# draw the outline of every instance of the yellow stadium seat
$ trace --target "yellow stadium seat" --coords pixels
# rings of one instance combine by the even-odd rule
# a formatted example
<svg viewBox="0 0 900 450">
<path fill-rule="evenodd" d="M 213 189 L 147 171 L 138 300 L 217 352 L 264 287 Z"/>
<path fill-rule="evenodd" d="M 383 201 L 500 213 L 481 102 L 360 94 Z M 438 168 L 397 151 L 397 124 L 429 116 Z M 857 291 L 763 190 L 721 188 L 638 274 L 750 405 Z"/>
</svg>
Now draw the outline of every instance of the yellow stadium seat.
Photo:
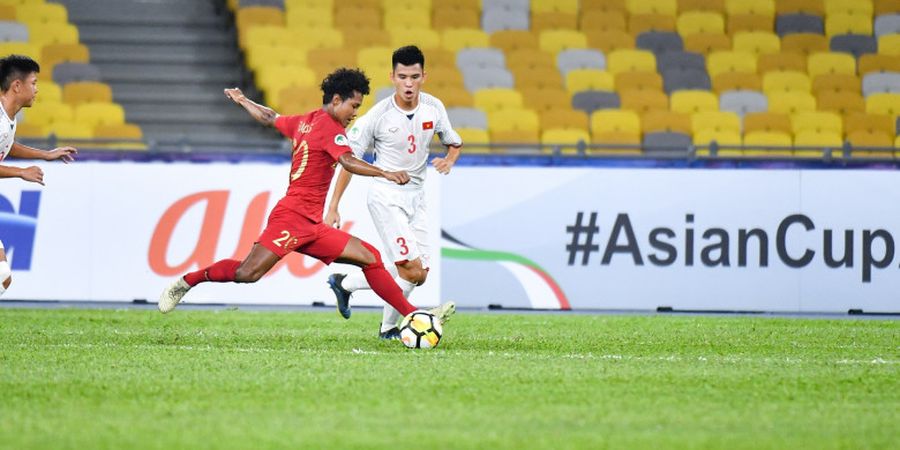
<svg viewBox="0 0 900 450">
<path fill-rule="evenodd" d="M 778 53 L 764 54 L 758 56 L 757 67 L 759 73 L 764 74 L 771 71 L 792 71 L 807 72 L 807 57 L 802 54 L 794 52 L 782 52 Z"/>
<path fill-rule="evenodd" d="M 502 30 L 490 34 L 490 46 L 498 48 L 508 52 L 520 49 L 534 49 L 538 48 L 538 39 L 536 35 L 526 30 Z"/>
<path fill-rule="evenodd" d="M 706 146 L 711 145 L 714 141 L 718 146 L 733 147 L 738 147 L 742 145 L 742 139 L 740 133 L 729 131 L 707 130 L 693 135 L 693 144 L 700 146 Z M 718 150 L 717 154 L 720 156 L 739 156 L 744 153 L 738 148 L 726 148 Z M 704 156 L 712 154 L 709 149 L 698 149 L 697 154 Z"/>
<path fill-rule="evenodd" d="M 73 108 L 69 105 L 62 103 L 42 102 L 38 101 L 31 107 L 24 111 L 24 122 L 39 125 L 50 125 L 57 122 L 71 122 L 74 114 Z"/>
<path fill-rule="evenodd" d="M 817 95 L 817 104 L 820 111 L 831 111 L 844 116 L 855 113 L 865 113 L 865 102 L 862 96 L 858 92 L 842 91 L 832 92 L 834 91 L 827 91 Z"/>
<path fill-rule="evenodd" d="M 258 87 L 264 91 L 266 104 L 275 104 L 279 92 L 283 89 L 290 86 L 313 86 L 319 83 L 315 73 L 309 68 L 305 66 L 299 66 L 282 65 L 278 66 L 265 66 L 259 69 L 256 73 L 256 83 Z"/>
<path fill-rule="evenodd" d="M 638 14 L 663 14 L 671 16 L 676 16 L 678 4 L 676 0 L 626 0 L 626 8 L 629 13 L 633 15 Z"/>
<path fill-rule="evenodd" d="M 799 53 L 805 56 L 819 52 L 829 52 L 829 42 L 827 37 L 818 34 L 806 33 L 788 34 L 782 38 L 782 51 Z"/>
<path fill-rule="evenodd" d="M 283 11 L 279 8 L 267 6 L 250 6 L 241 8 L 236 12 L 235 17 L 236 26 L 240 34 L 244 33 L 251 28 L 262 26 L 272 26 L 281 27 L 285 25 L 285 16 Z"/>
<path fill-rule="evenodd" d="M 569 13 L 574 14 L 578 12 L 579 8 L 579 0 L 532 0 L 531 5 L 531 11 L 540 13 L 553 12 Z"/>
<path fill-rule="evenodd" d="M 5 21 L 16 21 L 16 8 L 14 5 L 10 5 L 0 4 L 0 20 Z"/>
<path fill-rule="evenodd" d="M 780 0 L 776 2 L 776 14 L 786 14 L 803 13 L 823 17 L 825 13 L 824 5 L 822 0 Z"/>
<path fill-rule="evenodd" d="M 67 9 L 63 5 L 52 3 L 27 3 L 16 6 L 16 17 L 17 21 L 25 23 L 29 25 L 37 23 L 52 23 L 63 24 L 68 23 L 68 18 Z"/>
<path fill-rule="evenodd" d="M 557 110 L 571 107 L 571 97 L 566 91 L 559 87 L 530 87 L 519 89 L 523 96 L 524 105 L 529 109 L 536 110 L 539 114 L 547 110 Z"/>
<path fill-rule="evenodd" d="M 542 127 L 546 129 L 555 128 L 575 128 L 588 130 L 589 126 L 589 121 L 588 116 L 585 112 L 578 110 L 572 110 L 569 106 L 568 108 L 553 110 L 546 110 L 539 112 L 540 120 Z"/>
<path fill-rule="evenodd" d="M 563 50 L 570 49 L 574 49 L 587 48 L 587 37 L 581 32 L 573 30 L 548 30 L 540 32 L 539 37 L 539 48 L 544 51 L 552 53 L 556 53 Z"/>
<path fill-rule="evenodd" d="M 740 51 L 717 51 L 710 54 L 707 59 L 707 69 L 711 78 L 719 74 L 727 72 L 757 73 L 756 59 L 756 55 L 752 53 Z"/>
<path fill-rule="evenodd" d="M 307 6 L 301 9 L 292 8 L 286 10 L 284 17 L 284 22 L 287 27 L 296 30 L 322 29 L 333 28 L 334 22 L 333 10 L 331 6 L 326 4 L 318 4 L 314 6 Z"/>
<path fill-rule="evenodd" d="M 744 116 L 743 127 L 744 133 L 759 132 L 773 132 L 782 133 L 790 135 L 792 132 L 790 122 L 790 116 L 786 114 L 763 112 L 749 113 Z"/>
<path fill-rule="evenodd" d="M 39 97 L 40 101 L 45 101 L 54 103 L 63 102 L 62 89 L 58 84 L 51 81 L 39 81 Z"/>
<path fill-rule="evenodd" d="M 385 10 L 404 9 L 430 9 L 432 5 L 432 0 L 381 0 L 381 5 Z"/>
<path fill-rule="evenodd" d="M 628 22 L 628 30 L 632 35 L 637 36 L 644 32 L 653 31 L 676 31 L 676 23 L 674 15 L 662 14 L 637 14 L 629 17 Z"/>
<path fill-rule="evenodd" d="M 598 156 L 596 155 L 618 156 L 639 155 L 641 152 L 640 147 L 641 141 L 641 137 L 640 133 L 625 131 L 612 131 L 610 132 L 596 133 L 592 134 L 592 144 L 605 147 L 601 148 L 592 147 L 586 150 L 587 155 Z"/>
<path fill-rule="evenodd" d="M 874 132 L 858 131 L 859 132 L 849 133 L 846 140 L 849 142 L 852 149 L 852 156 L 859 157 L 893 158 L 893 151 L 887 149 L 893 146 L 894 136 L 890 134 Z M 879 149 L 865 149 L 872 147 Z"/>
<path fill-rule="evenodd" d="M 597 69 L 577 69 L 569 72 L 566 76 L 566 88 L 568 92 L 572 93 L 589 90 L 614 91 L 614 79 L 613 75 L 606 71 Z"/>
<path fill-rule="evenodd" d="M 775 16 L 775 0 L 754 0 L 750 1 L 744 0 L 725 0 L 725 9 L 730 16 L 741 14 L 754 14 L 768 16 Z"/>
<path fill-rule="evenodd" d="M 320 106 L 323 100 L 323 95 L 321 91 L 318 87 L 308 86 L 304 87 L 300 86 L 292 86 L 280 90 L 277 95 L 277 99 L 278 111 L 283 114 L 291 114 L 288 109 L 299 112 L 305 112 Z"/>
<path fill-rule="evenodd" d="M 582 11 L 590 11 L 594 10 L 605 11 L 616 11 L 625 13 L 627 11 L 626 0 L 581 0 L 580 5 Z"/>
<path fill-rule="evenodd" d="M 73 25 L 66 23 L 34 23 L 29 26 L 29 35 L 31 43 L 43 46 L 54 44 L 79 44 L 79 35 L 78 28 Z"/>
<path fill-rule="evenodd" d="M 878 50 L 880 54 L 891 55 L 900 55 L 900 34 L 886 34 L 888 35 L 883 35 L 878 38 Z"/>
<path fill-rule="evenodd" d="M 577 30 L 578 19 L 577 15 L 573 13 L 550 12 L 544 13 L 538 13 L 532 12 L 530 28 L 533 32 L 541 32 L 551 30 Z"/>
<path fill-rule="evenodd" d="M 827 37 L 841 34 L 856 34 L 871 35 L 873 30 L 873 23 L 871 16 L 859 14 L 835 13 L 833 14 L 828 14 L 825 19 L 825 29 Z"/>
<path fill-rule="evenodd" d="M 866 113 L 871 114 L 878 114 L 887 115 L 893 117 L 900 115 L 900 94 L 894 93 L 875 93 L 866 97 Z"/>
<path fill-rule="evenodd" d="M 613 132 L 623 132 L 634 133 L 639 136 L 641 132 L 641 127 L 640 116 L 635 111 L 619 110 L 597 110 L 591 116 L 591 129 L 592 135 L 596 135 Z"/>
<path fill-rule="evenodd" d="M 492 151 L 504 153 L 513 150 L 517 151 L 522 150 L 514 144 L 524 145 L 528 147 L 527 150 L 534 150 L 530 147 L 540 145 L 540 135 L 538 130 L 495 130 L 491 129 L 490 134 L 491 143 L 510 146 L 509 148 L 503 147 Z"/>
<path fill-rule="evenodd" d="M 456 52 L 462 49 L 474 47 L 479 48 L 489 47 L 489 35 L 480 29 L 469 29 L 457 28 L 455 29 L 445 29 L 442 33 L 441 41 L 444 49 Z"/>
<path fill-rule="evenodd" d="M 94 137 L 92 126 L 81 122 L 57 122 L 49 125 L 49 132 L 60 139 L 90 139 Z"/>
<path fill-rule="evenodd" d="M 442 86 L 438 88 L 429 88 L 428 91 L 429 92 L 441 99 L 445 106 L 446 107 L 470 107 L 474 106 L 474 102 L 472 94 L 463 87 Z"/>
<path fill-rule="evenodd" d="M 873 14 L 873 3 L 869 0 L 824 0 L 826 15 L 845 13 L 865 15 L 871 18 Z"/>
<path fill-rule="evenodd" d="M 617 50 L 630 49 L 634 49 L 636 45 L 634 36 L 624 31 L 616 30 L 609 30 L 607 31 L 586 31 L 585 33 L 590 47 L 596 49 L 600 50 L 606 54 L 610 53 Z"/>
<path fill-rule="evenodd" d="M 52 68 L 57 64 L 63 62 L 88 62 L 90 57 L 89 49 L 84 44 L 51 44 L 42 46 L 40 59 L 42 67 L 42 71 L 52 75 Z"/>
<path fill-rule="evenodd" d="M 322 79 L 338 67 L 353 67 L 357 66 L 357 51 L 350 49 L 311 49 L 307 51 L 305 59 L 307 64 L 315 73 L 317 79 Z M 368 74 L 370 77 L 374 75 L 378 76 L 384 74 Z"/>
<path fill-rule="evenodd" d="M 44 138 L 49 134 L 49 129 L 47 125 L 37 124 L 35 123 L 21 122 L 17 124 L 16 133 L 16 138 L 31 138 L 35 139 Z"/>
<path fill-rule="evenodd" d="M 316 30 L 294 30 L 289 34 L 292 40 L 289 44 L 298 49 L 311 49 L 326 48 L 339 49 L 343 47 L 344 43 L 344 33 L 336 29 L 318 29 Z"/>
<path fill-rule="evenodd" d="M 614 51 L 607 55 L 607 70 L 614 74 L 622 72 L 647 71 L 651 72 L 656 71 L 656 59 L 653 53 L 645 50 L 623 50 Z"/>
<path fill-rule="evenodd" d="M 719 33 L 700 33 L 684 36 L 684 50 L 702 54 L 706 56 L 713 52 L 730 50 L 732 47 L 732 40 L 728 35 Z"/>
<path fill-rule="evenodd" d="M 864 113 L 854 114 L 852 113 L 844 116 L 844 133 L 849 134 L 859 131 L 866 131 L 874 133 L 894 134 L 895 130 L 895 122 L 894 118 L 888 115 L 880 114 L 868 114 Z"/>
<path fill-rule="evenodd" d="M 35 44 L 20 42 L 0 42 L 0 55 L 6 55 L 15 54 L 28 56 L 40 63 L 42 63 L 41 58 L 41 48 L 39 45 Z"/>
<path fill-rule="evenodd" d="M 119 105 L 115 103 L 99 102 L 88 102 L 79 104 L 75 107 L 75 111 L 73 117 L 74 121 L 92 126 L 121 124 L 125 122 L 125 113 L 123 108 Z"/>
<path fill-rule="evenodd" d="M 318 7 L 323 7 L 334 8 L 334 0 L 284 0 L 284 6 L 286 11 L 299 10 Z"/>
<path fill-rule="evenodd" d="M 811 81 L 808 76 L 804 73 L 792 71 L 767 72 L 763 77 L 763 91 L 768 95 L 773 95 L 782 92 L 790 91 L 811 92 Z"/>
<path fill-rule="evenodd" d="M 286 45 L 290 43 L 293 37 L 291 31 L 283 26 L 265 25 L 257 25 L 248 29 L 239 35 L 239 43 L 242 49 L 245 49 L 252 46 L 271 46 Z"/>
<path fill-rule="evenodd" d="M 591 143 L 589 134 L 585 129 L 567 128 L 552 128 L 544 131 L 541 135 L 541 143 L 546 146 L 553 146 L 559 149 L 562 154 L 576 154 L 579 145 Z M 545 152 L 552 149 L 544 148 Z"/>
<path fill-rule="evenodd" d="M 792 131 L 795 135 L 801 132 L 810 130 L 819 131 L 828 131 L 836 133 L 839 135 L 843 135 L 843 120 L 841 116 L 834 112 L 814 111 L 807 111 L 794 114 L 790 116 Z"/>
<path fill-rule="evenodd" d="M 445 5 L 440 5 L 435 8 L 432 13 L 432 21 L 433 27 L 437 30 L 460 29 L 479 29 L 481 25 L 480 12 L 476 9 L 468 8 L 448 7 Z"/>
<path fill-rule="evenodd" d="M 383 72 L 388 73 L 392 70 L 391 66 L 391 62 L 394 49 L 390 47 L 374 46 L 376 47 L 370 47 L 359 50 L 357 58 L 357 64 L 361 67 L 382 67 L 384 68 Z"/>
<path fill-rule="evenodd" d="M 875 54 L 864 54 L 859 57 L 858 62 L 858 72 L 861 77 L 872 72 L 900 72 L 900 56 L 895 55 Z"/>
<path fill-rule="evenodd" d="M 437 31 L 430 29 L 417 29 L 401 28 L 399 29 L 393 29 L 389 31 L 392 38 L 392 46 L 397 48 L 408 45 L 415 45 L 424 50 L 436 49 L 441 47 L 441 36 Z"/>
<path fill-rule="evenodd" d="M 515 85 L 519 88 L 547 88 L 560 89 L 564 88 L 562 79 L 558 70 L 549 68 L 537 69 L 537 68 L 516 73 L 515 78 Z"/>
<path fill-rule="evenodd" d="M 678 0 L 678 11 L 681 13 L 697 11 L 707 11 L 721 13 L 725 12 L 724 0 Z"/>
<path fill-rule="evenodd" d="M 710 130 L 723 131 L 728 131 L 737 133 L 741 133 L 741 119 L 737 114 L 729 111 L 705 111 L 691 114 L 691 123 L 693 133 L 698 133 Z"/>
<path fill-rule="evenodd" d="M 425 82 L 428 84 L 426 88 L 430 88 L 438 86 L 464 87 L 464 80 L 461 72 L 455 68 L 456 67 L 449 69 L 444 69 L 433 71 L 426 71 L 426 77 Z M 426 66 L 430 68 L 429 62 L 431 61 L 426 60 Z"/>
<path fill-rule="evenodd" d="M 491 131 L 540 131 L 540 126 L 539 117 L 535 111 L 524 109 L 503 109 L 488 113 L 488 123 Z"/>
<path fill-rule="evenodd" d="M 792 156 L 792 152 L 791 147 L 793 143 L 791 135 L 776 131 L 756 131 L 754 132 L 746 133 L 743 138 L 743 144 L 745 148 L 742 153 L 746 156 L 772 157 L 785 156 Z M 753 147 L 759 147 L 754 149 Z"/>
<path fill-rule="evenodd" d="M 845 53 L 820 52 L 811 54 L 808 58 L 808 72 L 810 76 L 814 78 L 823 74 L 848 74 L 852 75 L 856 74 L 856 62 L 852 55 Z"/>
<path fill-rule="evenodd" d="M 385 29 L 389 30 L 406 28 L 413 24 L 420 28 L 431 28 L 431 13 L 429 8 L 423 9 L 399 9 L 394 12 L 390 10 L 385 10 L 382 20 Z"/>
<path fill-rule="evenodd" d="M 366 6 L 354 7 L 342 4 L 335 9 L 334 17 L 336 17 L 335 23 L 335 27 L 340 29 L 352 31 L 367 29 L 374 29 L 383 30 L 382 25 L 382 13 L 379 7 L 364 7 Z"/>
<path fill-rule="evenodd" d="M 62 90 L 62 100 L 66 103 L 73 105 L 88 102 L 95 102 L 110 103 L 113 101 L 111 87 L 105 83 L 89 81 L 84 81 L 80 82 L 70 82 L 65 85 Z M 41 95 L 43 96 L 45 87 L 41 85 Z"/>
<path fill-rule="evenodd" d="M 132 140 L 143 139 L 143 134 L 141 128 L 134 124 L 124 123 L 122 124 L 99 125 L 94 128 L 94 137 L 100 139 L 127 139 Z"/>
<path fill-rule="evenodd" d="M 647 90 L 661 92 L 663 88 L 663 82 L 662 77 L 655 71 L 648 71 L 627 71 L 614 74 L 615 80 L 615 86 L 616 90 L 622 92 L 632 90 Z"/>
<path fill-rule="evenodd" d="M 482 89 L 474 93 L 474 103 L 476 107 L 483 110 L 488 113 L 499 110 L 512 109 L 521 109 L 525 103 L 522 94 L 514 89 L 496 88 L 491 89 Z"/>
<path fill-rule="evenodd" d="M 843 146 L 843 140 L 841 134 L 831 131 L 824 131 L 806 130 L 794 136 L 795 153 L 797 156 L 810 157 L 823 157 L 823 152 L 822 148 L 831 149 L 834 156 L 839 156 L 840 150 Z"/>
<path fill-rule="evenodd" d="M 855 74 L 845 73 L 826 73 L 813 77 L 812 92 L 817 95 L 821 95 L 825 93 L 838 92 L 844 92 L 861 93 L 861 81 Z"/>
<path fill-rule="evenodd" d="M 812 111 L 816 111 L 816 99 L 811 94 L 803 92 L 781 92 L 771 95 L 767 95 L 769 108 L 770 112 L 789 114 L 795 114 L 801 112 Z"/>
<path fill-rule="evenodd" d="M 391 36 L 389 32 L 383 29 L 365 28 L 359 29 L 348 29 L 344 36 L 344 51 L 351 51 L 355 54 L 361 49 L 369 47 L 391 47 Z M 332 49 L 332 51 L 338 51 L 338 49 Z M 314 62 L 311 57 L 309 61 Z"/>
<path fill-rule="evenodd" d="M 492 150 L 488 146 L 490 143 L 490 138 L 488 132 L 485 130 L 473 128 L 457 128 L 455 130 L 460 136 L 465 145 L 466 153 L 488 153 Z"/>
<path fill-rule="evenodd" d="M 707 11 L 694 11 L 683 13 L 676 19 L 676 27 L 677 31 L 680 35 L 685 36 L 701 33 L 723 34 L 725 31 L 725 24 L 724 17 L 719 13 Z"/>
<path fill-rule="evenodd" d="M 555 60 L 552 54 L 541 50 L 533 49 L 520 49 L 512 51 L 506 53 L 506 65 L 510 70 L 515 71 L 522 69 L 551 69 L 556 70 L 556 65 Z"/>
<path fill-rule="evenodd" d="M 622 109 L 633 111 L 642 114 L 652 111 L 663 110 L 669 108 L 669 98 L 663 92 L 656 90 L 624 90 L 619 92 L 620 98 L 620 104 Z"/>
<path fill-rule="evenodd" d="M 624 13 L 617 11 L 611 11 L 591 10 L 582 14 L 579 19 L 579 27 L 583 32 L 596 31 L 621 31 L 623 32 L 627 30 L 627 23 Z"/>
<path fill-rule="evenodd" d="M 774 28 L 774 19 L 772 15 L 750 14 L 736 14 L 728 16 L 727 32 L 731 35 L 741 32 L 752 32 L 756 31 L 771 32 Z"/>
<path fill-rule="evenodd" d="M 762 81 L 757 74 L 753 73 L 739 72 L 725 72 L 714 76 L 712 80 L 713 85 L 713 89 L 718 94 L 728 91 L 762 91 Z"/>
<path fill-rule="evenodd" d="M 718 97 L 713 93 L 708 91 L 692 90 L 680 90 L 671 94 L 670 99 L 670 107 L 672 111 L 690 114 L 708 111 L 718 111 Z"/>
<path fill-rule="evenodd" d="M 688 135 L 692 135 L 692 130 L 691 115 L 664 110 L 651 110 L 642 114 L 641 119 L 642 130 L 644 133 L 665 132 L 676 132 Z"/>
<path fill-rule="evenodd" d="M 252 70 L 256 71 L 265 66 L 307 66 L 307 53 L 302 51 L 297 51 L 296 48 L 282 44 L 277 46 L 265 45 L 256 45 L 248 47 L 246 53 L 246 62 L 248 67 Z"/>
<path fill-rule="evenodd" d="M 780 51 L 781 43 L 780 37 L 772 32 L 759 31 L 753 32 L 739 32 L 734 34 L 733 39 L 733 49 L 736 51 L 745 51 L 756 55 L 777 53 Z"/>
</svg>

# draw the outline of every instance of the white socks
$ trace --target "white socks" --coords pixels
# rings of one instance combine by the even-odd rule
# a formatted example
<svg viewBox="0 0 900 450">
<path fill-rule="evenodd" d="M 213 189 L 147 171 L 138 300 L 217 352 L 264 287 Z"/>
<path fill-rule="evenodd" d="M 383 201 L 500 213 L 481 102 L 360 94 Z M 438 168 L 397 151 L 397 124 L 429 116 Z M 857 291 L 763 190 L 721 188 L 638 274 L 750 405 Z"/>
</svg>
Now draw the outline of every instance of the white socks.
<svg viewBox="0 0 900 450">
<path fill-rule="evenodd" d="M 354 272 L 347 274 L 343 280 L 342 279 L 341 285 L 344 289 L 350 292 L 353 292 L 360 289 L 370 289 L 368 282 L 365 277 L 364 273 L 361 271 L 354 271 Z"/>
</svg>

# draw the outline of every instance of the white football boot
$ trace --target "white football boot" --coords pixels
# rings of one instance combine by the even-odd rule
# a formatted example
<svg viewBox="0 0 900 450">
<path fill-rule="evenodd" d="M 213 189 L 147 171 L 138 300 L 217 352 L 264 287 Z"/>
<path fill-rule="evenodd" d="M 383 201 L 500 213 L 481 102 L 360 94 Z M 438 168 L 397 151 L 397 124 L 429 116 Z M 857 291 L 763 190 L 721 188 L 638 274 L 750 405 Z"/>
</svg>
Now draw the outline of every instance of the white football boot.
<svg viewBox="0 0 900 450">
<path fill-rule="evenodd" d="M 428 309 L 427 311 L 439 319 L 441 325 L 449 321 L 450 317 L 454 314 L 456 309 L 455 302 L 449 301 L 432 308 Z"/>
<path fill-rule="evenodd" d="M 161 313 L 165 314 L 173 310 L 191 288 L 183 278 L 180 277 L 164 290 L 161 295 L 158 302 L 158 308 Z"/>
</svg>

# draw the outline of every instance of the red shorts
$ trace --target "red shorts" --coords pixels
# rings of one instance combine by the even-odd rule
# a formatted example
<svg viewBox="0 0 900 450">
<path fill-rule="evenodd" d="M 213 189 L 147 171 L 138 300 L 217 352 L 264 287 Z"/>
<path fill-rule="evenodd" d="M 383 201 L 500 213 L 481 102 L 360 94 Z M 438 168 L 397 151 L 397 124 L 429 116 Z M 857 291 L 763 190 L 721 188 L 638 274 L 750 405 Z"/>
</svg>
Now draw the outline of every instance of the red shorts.
<svg viewBox="0 0 900 450">
<path fill-rule="evenodd" d="M 338 229 L 328 226 L 321 222 L 313 222 L 306 217 L 292 210 L 277 205 L 270 214 L 266 227 L 258 239 L 258 243 L 282 258 L 288 254 L 295 251 L 318 259 L 326 264 L 330 264 L 342 254 L 351 236 L 347 233 Z"/>
</svg>

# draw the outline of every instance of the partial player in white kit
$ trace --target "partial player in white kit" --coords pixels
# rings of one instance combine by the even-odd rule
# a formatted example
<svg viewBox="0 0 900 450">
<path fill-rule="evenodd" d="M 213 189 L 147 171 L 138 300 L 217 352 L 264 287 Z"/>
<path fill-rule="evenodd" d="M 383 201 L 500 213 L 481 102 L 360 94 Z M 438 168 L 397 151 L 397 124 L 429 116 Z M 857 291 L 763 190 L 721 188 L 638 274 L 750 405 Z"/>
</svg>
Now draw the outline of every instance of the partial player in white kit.
<svg viewBox="0 0 900 450">
<path fill-rule="evenodd" d="M 370 188 L 367 202 L 370 213 L 382 240 L 387 261 L 394 261 L 397 273 L 395 279 L 407 299 L 415 287 L 425 283 L 429 268 L 429 255 L 424 184 L 429 154 L 429 145 L 435 133 L 448 149 L 447 156 L 434 158 L 431 162 L 439 173 L 448 174 L 460 155 L 462 140 L 451 126 L 445 107 L 439 99 L 420 91 L 426 77 L 424 55 L 416 46 L 398 48 L 393 54 L 391 79 L 395 87 L 394 95 L 379 102 L 368 112 L 356 121 L 347 134 L 355 156 L 360 158 L 374 145 L 375 160 L 374 165 L 385 170 L 405 170 L 410 176 L 410 182 L 404 186 L 392 185 L 375 180 Z M 353 291 L 370 288 L 361 272 L 346 274 L 332 274 L 327 281 L 337 297 L 338 312 L 346 319 L 351 315 L 349 300 Z M 341 170 L 325 219 L 326 224 L 340 227 L 339 203 L 352 175 Z M 400 339 L 397 323 L 402 317 L 387 304 L 384 309 L 379 336 L 385 339 Z M 445 302 L 440 313 L 441 322 L 446 321 L 455 310 L 453 302 Z"/>
<path fill-rule="evenodd" d="M 0 115 L 0 163 L 8 156 L 25 159 L 55 160 L 60 159 L 66 162 L 72 161 L 77 150 L 71 147 L 62 147 L 48 152 L 20 144 L 14 141 L 17 122 L 15 117 L 22 108 L 33 106 L 37 93 L 37 74 L 40 68 L 36 62 L 27 56 L 10 55 L 0 60 L 0 104 L 2 111 Z M 37 166 L 22 168 L 0 165 L 0 178 L 18 178 L 43 185 L 43 171 Z M 0 228 L 0 296 L 4 293 L 11 283 L 11 268 L 6 256 L 2 240 L 2 228 Z"/>
</svg>

